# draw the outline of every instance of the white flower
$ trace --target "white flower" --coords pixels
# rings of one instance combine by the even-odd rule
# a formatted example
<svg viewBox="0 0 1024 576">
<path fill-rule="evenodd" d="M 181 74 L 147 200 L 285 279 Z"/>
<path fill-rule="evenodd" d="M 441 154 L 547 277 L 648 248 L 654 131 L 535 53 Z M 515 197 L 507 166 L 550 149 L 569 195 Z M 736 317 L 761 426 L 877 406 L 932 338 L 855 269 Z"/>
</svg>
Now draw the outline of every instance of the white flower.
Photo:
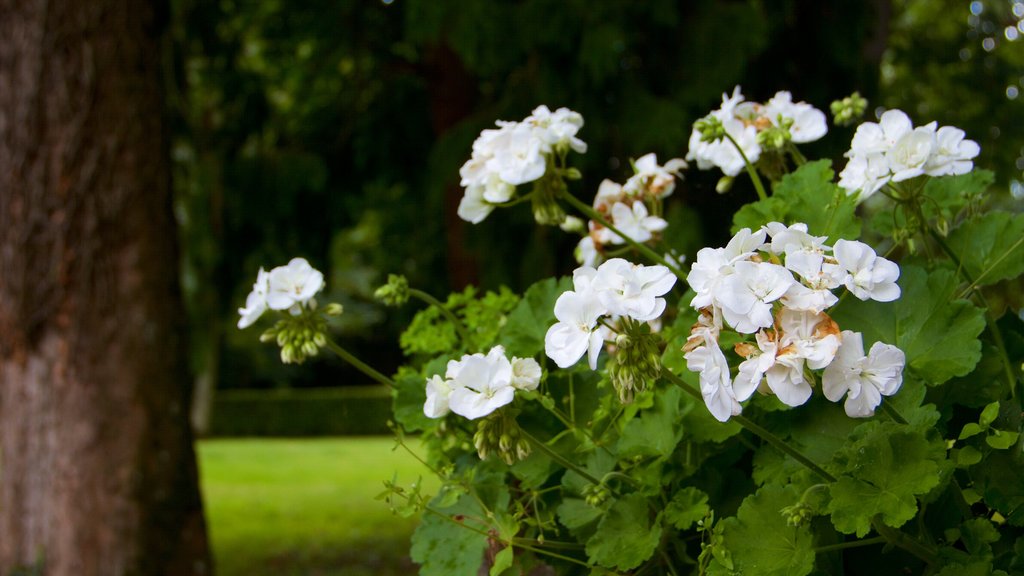
<svg viewBox="0 0 1024 576">
<path fill-rule="evenodd" d="M 495 148 L 493 157 L 487 161 L 486 169 L 497 174 L 503 181 L 514 186 L 538 180 L 546 171 L 546 158 L 543 153 L 543 142 L 527 124 L 515 124 L 503 128 L 500 134 L 494 141 Z"/>
<path fill-rule="evenodd" d="M 645 266 L 632 263 L 620 258 L 614 258 L 602 264 L 598 269 L 593 281 L 593 288 L 609 313 L 630 317 L 638 321 L 645 322 L 653 320 L 661 316 L 666 306 L 666 300 L 660 297 L 669 292 L 677 279 L 666 266 Z"/>
<path fill-rule="evenodd" d="M 583 220 L 575 216 L 569 215 L 568 214 L 559 226 L 564 231 L 570 233 L 584 233 L 586 228 Z"/>
<path fill-rule="evenodd" d="M 770 248 L 772 253 L 790 255 L 796 252 L 801 252 L 821 254 L 828 248 L 823 244 L 828 237 L 822 236 L 813 236 L 808 233 L 808 226 L 804 223 L 795 223 L 788 227 L 778 222 L 771 222 L 764 226 L 764 229 L 771 238 Z"/>
<path fill-rule="evenodd" d="M 759 159 L 761 150 L 757 140 L 757 130 L 749 118 L 741 119 L 737 116 L 744 114 L 749 114 L 753 108 L 744 105 L 744 99 L 739 86 L 736 86 L 732 95 L 722 94 L 722 106 L 709 114 L 721 121 L 725 130 L 737 143 L 752 164 Z M 696 160 L 698 168 L 703 170 L 718 166 L 726 176 L 735 176 L 746 167 L 743 159 L 732 142 L 725 138 L 715 142 L 702 142 L 700 133 L 695 127 L 691 133 L 686 160 Z"/>
<path fill-rule="evenodd" d="M 755 333 L 761 328 L 769 327 L 773 324 L 772 303 L 782 297 L 795 281 L 790 271 L 781 266 L 765 262 L 740 261 L 733 265 L 733 273 L 724 279 L 721 286 L 722 294 L 716 297 L 721 306 L 725 321 L 740 333 Z"/>
<path fill-rule="evenodd" d="M 887 259 L 878 256 L 870 246 L 861 242 L 840 239 L 835 244 L 833 250 L 838 264 L 851 274 L 844 285 L 860 300 L 870 299 L 882 302 L 888 302 L 898 299 L 901 293 L 900 288 L 896 283 L 900 273 L 898 265 Z"/>
<path fill-rule="evenodd" d="M 640 200 L 633 201 L 631 207 L 621 202 L 615 203 L 611 209 L 612 222 L 616 228 L 629 238 L 639 243 L 643 243 L 653 238 L 652 233 L 664 230 L 668 224 L 664 219 L 656 216 L 650 216 L 646 205 Z M 608 230 L 608 236 L 612 244 L 622 244 L 626 242 L 622 237 Z"/>
<path fill-rule="evenodd" d="M 513 402 L 515 389 L 511 384 L 513 376 L 512 366 L 501 346 L 495 346 L 487 355 L 477 354 L 463 356 L 460 361 L 449 361 L 446 376 L 451 382 L 451 392 L 449 396 L 449 406 L 451 411 L 471 420 L 486 416 L 498 408 Z"/>
<path fill-rule="evenodd" d="M 923 174 L 926 163 L 931 155 L 934 146 L 936 129 L 934 122 L 926 126 L 916 128 L 900 137 L 886 155 L 890 169 L 893 173 L 892 182 L 900 182 Z"/>
<path fill-rule="evenodd" d="M 815 141 L 823 137 L 827 132 L 827 123 L 825 114 L 806 102 L 793 103 L 791 94 L 787 91 L 780 91 L 764 105 L 763 113 L 771 122 L 776 123 L 779 116 L 794 120 L 789 129 L 793 143 L 805 143 Z"/>
<path fill-rule="evenodd" d="M 448 414 L 450 410 L 449 403 L 449 399 L 451 392 L 451 387 L 448 382 L 438 375 L 434 375 L 433 377 L 427 380 L 426 389 L 426 400 L 424 406 L 424 414 L 430 418 L 440 418 Z"/>
<path fill-rule="evenodd" d="M 587 352 L 591 369 L 596 369 L 597 358 L 604 340 L 603 331 L 598 329 L 598 318 L 607 313 L 607 309 L 590 285 L 597 271 L 588 267 L 580 267 L 574 273 L 574 291 L 566 291 L 555 302 L 554 313 L 558 322 L 549 328 L 545 336 L 545 353 L 561 368 L 571 367 Z"/>
<path fill-rule="evenodd" d="M 740 414 L 742 409 L 733 390 L 728 363 L 717 343 L 697 347 L 685 355 L 688 370 L 699 373 L 701 394 L 709 411 L 718 421 L 725 422 L 732 416 Z"/>
<path fill-rule="evenodd" d="M 935 148 L 925 167 L 925 173 L 932 176 L 957 175 L 968 173 L 973 169 L 973 160 L 980 152 L 980 148 L 976 142 L 965 139 L 964 131 L 954 127 L 944 126 L 938 129 L 936 136 Z"/>
<path fill-rule="evenodd" d="M 756 335 L 757 348 L 749 344 L 736 346 L 739 354 L 747 356 L 747 360 L 741 363 L 735 384 L 737 395 L 742 400 L 741 392 L 749 397 L 764 378 L 768 389 L 778 397 L 780 401 L 789 406 L 798 406 L 804 404 L 812 394 L 812 389 L 803 376 L 804 358 L 796 347 L 788 344 L 784 338 L 782 342 L 777 341 L 779 334 L 761 330 Z"/>
<path fill-rule="evenodd" d="M 600 184 L 593 202 L 593 206 L 595 210 L 601 210 L 620 200 L 625 198 L 621 185 L 609 179 L 604 179 Z"/>
<path fill-rule="evenodd" d="M 511 385 L 515 388 L 521 390 L 534 390 L 538 387 L 542 374 L 541 366 L 532 358 L 523 358 L 513 357 L 511 361 L 512 371 L 513 375 Z"/>
<path fill-rule="evenodd" d="M 239 329 L 243 329 L 253 324 L 267 310 L 267 294 L 269 290 L 269 274 L 261 267 L 258 272 L 258 276 L 251 291 L 247 297 L 245 307 L 238 310 L 240 317 L 237 324 Z"/>
<path fill-rule="evenodd" d="M 548 152 L 552 148 L 565 147 L 570 148 L 579 153 L 585 153 L 587 149 L 587 144 L 577 138 L 576 135 L 584 123 L 582 116 L 578 113 L 563 107 L 553 112 L 544 104 L 534 109 L 531 115 L 523 123 L 530 123 L 539 128 L 536 132 L 537 136 L 548 146 Z"/>
<path fill-rule="evenodd" d="M 463 198 L 460 201 L 457 211 L 458 216 L 463 220 L 476 224 L 482 221 L 493 211 L 495 206 L 485 200 L 484 195 L 486 188 L 482 185 L 476 185 L 474 184 L 466 188 Z"/>
<path fill-rule="evenodd" d="M 277 310 L 285 310 L 290 309 L 297 305 L 304 306 L 324 287 L 324 275 L 315 269 L 303 258 L 293 258 L 288 265 L 275 268 L 269 273 L 268 283 L 267 304 L 270 309 Z"/>
<path fill-rule="evenodd" d="M 697 310 L 712 305 L 720 306 L 716 295 L 720 293 L 719 289 L 725 278 L 733 273 L 733 264 L 748 259 L 760 249 L 766 237 L 766 231 L 762 229 L 753 233 L 748 227 L 739 231 L 730 241 L 725 248 L 703 248 L 697 253 L 697 257 L 687 277 L 687 282 L 696 294 L 689 304 Z"/>
<path fill-rule="evenodd" d="M 629 178 L 623 188 L 624 192 L 631 195 L 648 194 L 657 198 L 665 198 L 672 194 L 675 188 L 675 177 L 688 166 L 684 160 L 677 158 L 671 159 L 663 166 L 657 165 L 657 159 L 655 153 L 649 153 L 636 160 L 634 164 L 636 174 Z"/>
<path fill-rule="evenodd" d="M 862 202 L 886 185 L 891 180 L 891 175 L 888 161 L 882 153 L 873 153 L 871 154 L 853 156 L 840 174 L 838 185 L 845 190 L 848 196 L 860 191 L 857 201 Z"/>
<path fill-rule="evenodd" d="M 837 402 L 845 393 L 847 397 L 844 407 L 848 416 L 858 418 L 871 416 L 881 401 L 881 396 L 890 396 L 899 390 L 902 383 L 902 372 L 905 365 L 905 354 L 897 347 L 879 342 L 873 344 L 867 356 L 864 355 L 862 337 L 860 333 L 849 331 L 843 331 L 841 345 L 834 361 L 825 369 L 822 381 L 824 394 L 830 401 Z"/>
<path fill-rule="evenodd" d="M 897 109 L 885 111 L 881 116 L 878 125 L 881 130 L 883 143 L 887 152 L 900 139 L 912 130 L 912 123 L 908 116 L 902 111 Z"/>
<path fill-rule="evenodd" d="M 581 265 L 587 267 L 592 267 L 596 266 L 601 258 L 601 254 L 597 249 L 595 241 L 591 235 L 587 235 L 580 240 L 574 252 L 575 259 Z"/>
<path fill-rule="evenodd" d="M 782 347 L 794 349 L 796 354 L 807 362 L 808 366 L 812 369 L 822 369 L 832 362 L 840 345 L 841 339 L 838 326 L 827 314 L 792 310 L 783 308 L 778 315 L 778 325 L 782 335 Z"/>
</svg>

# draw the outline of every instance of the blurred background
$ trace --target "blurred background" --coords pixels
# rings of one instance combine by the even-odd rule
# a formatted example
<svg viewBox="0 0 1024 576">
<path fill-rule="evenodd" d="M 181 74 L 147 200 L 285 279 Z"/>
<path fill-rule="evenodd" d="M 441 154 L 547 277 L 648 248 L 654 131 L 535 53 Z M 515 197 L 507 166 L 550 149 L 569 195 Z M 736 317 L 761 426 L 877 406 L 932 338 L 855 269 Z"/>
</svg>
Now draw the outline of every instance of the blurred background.
<svg viewBox="0 0 1024 576">
<path fill-rule="evenodd" d="M 858 91 L 869 100 L 869 120 L 891 106 L 907 111 L 917 125 L 934 120 L 962 128 L 983 147 L 976 164 L 997 171 L 997 187 L 1024 197 L 1024 0 L 877 0 L 837 3 L 812 0 L 688 1 L 576 0 L 173 0 L 165 69 L 167 102 L 172 115 L 175 206 L 183 247 L 182 276 L 189 316 L 196 427 L 207 438 L 199 449 L 212 540 L 221 574 L 400 574 L 412 569 L 405 558 L 412 519 L 395 519 L 372 497 L 397 465 L 409 482 L 424 472 L 411 457 L 387 451 L 391 442 L 372 435 L 385 434 L 390 399 L 358 373 L 329 357 L 298 366 L 281 366 L 275 348 L 258 343 L 260 325 L 242 333 L 234 325 L 260 266 L 268 269 L 303 255 L 328 278 L 324 300 L 344 303 L 345 313 L 332 328 L 341 344 L 387 374 L 403 361 L 397 338 L 416 308 L 385 309 L 373 301 L 372 292 L 391 273 L 405 274 L 412 285 L 440 297 L 468 286 L 521 291 L 539 278 L 572 272 L 574 238 L 556 229 L 536 227 L 527 208 L 496 211 L 480 226 L 458 220 L 458 171 L 478 133 L 498 119 L 521 120 L 538 104 L 576 109 L 587 121 L 580 136 L 591 148 L 572 160 L 585 176 L 571 189 L 588 202 L 604 177 L 623 182 L 631 173 L 629 160 L 654 151 L 660 160 L 685 156 L 690 127 L 738 84 L 750 100 L 765 101 L 780 89 L 827 112 L 830 102 Z M 689 170 L 668 203 L 670 240 L 686 255 L 725 239 L 733 210 L 754 196 L 743 175 L 727 196 L 715 193 L 716 173 Z M 831 157 L 839 171 L 854 129 L 832 128 L 827 138 L 804 148 L 808 157 Z M 346 440 L 241 440 L 236 438 L 349 436 Z M 301 472 L 278 476 L 265 465 Z"/>
</svg>

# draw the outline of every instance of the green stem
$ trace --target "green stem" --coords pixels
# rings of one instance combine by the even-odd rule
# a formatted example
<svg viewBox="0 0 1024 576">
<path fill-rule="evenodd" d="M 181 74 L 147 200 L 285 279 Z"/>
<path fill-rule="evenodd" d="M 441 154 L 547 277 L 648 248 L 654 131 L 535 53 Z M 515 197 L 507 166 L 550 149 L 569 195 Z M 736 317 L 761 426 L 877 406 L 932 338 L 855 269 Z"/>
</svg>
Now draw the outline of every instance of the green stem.
<svg viewBox="0 0 1024 576">
<path fill-rule="evenodd" d="M 651 260 L 666 267 L 681 280 L 685 281 L 686 277 L 683 272 L 645 245 L 637 242 L 619 230 L 613 225 L 602 215 L 591 207 L 579 200 L 566 190 L 562 190 L 561 197 L 571 205 L 589 218 L 599 223 L 610 230 L 646 257 Z"/>
<path fill-rule="evenodd" d="M 534 447 L 539 450 L 560 465 L 576 473 L 591 483 L 598 486 L 601 485 L 601 481 L 577 465 L 573 463 L 556 452 L 524 429 L 521 429 L 521 433 L 526 440 Z"/>
<path fill-rule="evenodd" d="M 725 136 L 733 145 L 744 161 L 746 170 L 752 181 L 760 200 L 767 200 L 768 197 L 764 187 L 756 170 L 747 157 L 742 148 L 731 135 L 726 132 Z"/>
<path fill-rule="evenodd" d="M 731 418 L 749 431 L 762 438 L 762 439 L 791 457 L 829 482 L 835 482 L 836 478 L 798 451 L 790 446 L 784 441 L 773 433 L 741 415 L 736 415 Z M 686 392 L 703 402 L 703 397 L 699 391 L 695 389 L 669 370 L 665 369 L 662 373 L 666 378 Z"/>
<path fill-rule="evenodd" d="M 453 325 L 460 339 L 464 346 L 469 346 L 469 338 L 464 325 L 450 309 L 445 305 L 428 293 L 414 288 L 409 288 L 408 292 L 410 296 L 416 297 L 427 304 L 438 308 L 441 312 Z"/>
<path fill-rule="evenodd" d="M 360 360 L 329 338 L 327 338 L 326 346 L 330 349 L 342 359 L 376 381 L 390 388 L 395 388 L 395 383 L 389 378 L 371 367 Z"/>
<path fill-rule="evenodd" d="M 865 539 L 829 545 L 821 546 L 814 548 L 815 553 L 821 553 L 837 551 L 848 549 L 868 546 L 887 543 L 889 541 L 884 537 L 880 536 L 878 537 Z"/>
<path fill-rule="evenodd" d="M 880 516 L 876 515 L 872 520 L 872 525 L 879 535 L 893 545 L 903 549 L 930 565 L 935 564 L 938 560 L 936 552 L 934 550 L 897 529 L 885 525 L 881 520 Z"/>
<path fill-rule="evenodd" d="M 905 425 L 909 423 L 898 411 L 887 402 L 882 402 L 881 407 L 883 412 L 885 412 L 891 419 L 900 424 Z"/>
</svg>

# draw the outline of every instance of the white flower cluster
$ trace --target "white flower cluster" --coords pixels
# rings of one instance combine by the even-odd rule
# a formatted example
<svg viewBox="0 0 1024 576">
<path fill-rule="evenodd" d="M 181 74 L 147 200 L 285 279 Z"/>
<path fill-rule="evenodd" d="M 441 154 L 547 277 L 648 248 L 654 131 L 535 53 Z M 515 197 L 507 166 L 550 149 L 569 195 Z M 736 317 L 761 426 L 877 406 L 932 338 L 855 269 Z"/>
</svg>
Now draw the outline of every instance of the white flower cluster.
<svg viewBox="0 0 1024 576">
<path fill-rule="evenodd" d="M 462 356 L 460 360 L 449 360 L 444 378 L 436 375 L 426 381 L 426 400 L 423 413 L 429 418 L 440 418 L 452 412 L 472 420 L 488 415 L 497 409 L 512 402 L 516 390 L 534 390 L 538 387 L 542 373 L 540 365 L 533 358 L 507 358 L 503 346 L 494 346 L 486 355 L 480 353 Z"/>
<path fill-rule="evenodd" d="M 725 131 L 738 145 L 752 164 L 760 158 L 762 150 L 757 138 L 758 133 L 773 127 L 781 127 L 780 121 L 792 122 L 788 129 L 793 143 L 813 142 L 823 137 L 827 132 L 826 116 L 823 112 L 804 102 L 793 103 L 791 93 L 781 90 L 765 104 L 745 101 L 738 85 L 731 96 L 723 94 L 721 107 L 709 114 L 721 123 Z M 743 158 L 732 142 L 725 138 L 712 142 L 703 141 L 703 134 L 695 127 L 690 136 L 687 160 L 697 162 L 697 167 L 703 170 L 718 167 L 726 176 L 735 177 L 745 166 Z"/>
<path fill-rule="evenodd" d="M 850 195 L 860 190 L 859 201 L 863 201 L 891 181 L 898 182 L 924 174 L 936 176 L 965 174 L 973 169 L 972 159 L 979 154 L 980 148 L 976 142 L 966 139 L 964 131 L 950 126 L 937 127 L 936 122 L 914 128 L 908 116 L 903 111 L 893 109 L 882 114 L 879 123 L 865 122 L 858 127 L 853 138 L 850 150 L 845 154 L 850 160 L 840 175 L 839 185 Z"/>
<path fill-rule="evenodd" d="M 844 285 L 857 299 L 889 302 L 900 297 L 898 265 L 876 254 L 870 246 L 857 241 L 838 240 L 833 247 L 825 245 L 826 238 L 809 235 L 806 224 L 783 225 L 774 221 L 755 233 L 745 227 L 723 248 L 703 248 L 686 279 L 696 294 L 690 304 L 702 313 L 684 348 L 689 370 L 700 373 L 700 390 L 711 413 L 721 422 L 741 412 L 741 404 L 757 390 L 776 395 L 785 405 L 798 406 L 806 402 L 813 392 L 805 374 L 805 367 L 814 370 L 825 368 L 824 383 L 826 397 L 836 402 L 847 391 L 846 412 L 852 417 L 870 416 L 879 403 L 881 395 L 892 395 L 901 385 L 904 353 L 892 345 L 876 343 L 865 359 L 860 334 L 841 330 L 824 311 L 839 300 L 831 291 Z M 734 380 L 726 358 L 717 341 L 724 325 L 742 334 L 754 334 L 755 341 L 737 344 L 735 351 L 744 359 Z"/>
<path fill-rule="evenodd" d="M 586 353 L 591 369 L 595 369 L 600 351 L 610 331 L 599 321 L 606 315 L 625 316 L 641 322 L 653 321 L 660 317 L 666 306 L 664 296 L 675 284 L 676 278 L 664 265 L 647 266 L 634 264 L 620 258 L 609 259 L 597 269 L 585 266 L 575 269 L 573 276 L 574 290 L 565 292 L 556 300 L 554 311 L 557 322 L 548 329 L 545 338 L 545 353 L 562 369 L 575 364 Z"/>
<path fill-rule="evenodd" d="M 631 240 L 640 243 L 649 242 L 669 224 L 662 218 L 651 214 L 651 206 L 660 206 L 660 201 L 672 194 L 675 189 L 675 179 L 687 165 L 683 159 L 671 159 L 662 166 L 658 164 L 655 153 L 649 153 L 634 161 L 635 174 L 623 185 L 605 179 L 600 185 L 593 203 L 594 209 L 605 216 L 611 224 Z M 604 246 L 625 244 L 627 240 L 596 222 L 589 221 L 589 234 L 581 239 L 576 250 L 577 261 L 586 266 L 595 266 L 599 263 Z"/>
<path fill-rule="evenodd" d="M 296 316 L 305 308 L 315 308 L 316 304 L 314 297 L 324 286 L 324 275 L 315 269 L 303 258 L 294 258 L 287 265 L 274 268 L 269 273 L 260 268 L 256 282 L 247 298 L 245 307 L 238 310 L 240 317 L 237 325 L 241 330 L 251 325 L 268 309 L 281 311 L 286 310 Z"/>
<path fill-rule="evenodd" d="M 583 154 L 588 146 L 575 136 L 584 123 L 581 115 L 566 108 L 560 108 L 554 112 L 542 105 L 533 110 L 532 114 L 521 122 L 497 121 L 498 128 L 484 130 L 473 144 L 472 158 L 460 168 L 461 184 L 466 190 L 458 208 L 458 217 L 475 224 L 484 220 L 497 205 L 511 200 L 515 194 L 516 186 L 537 180 L 545 174 L 551 153 L 563 153 L 569 149 Z"/>
</svg>

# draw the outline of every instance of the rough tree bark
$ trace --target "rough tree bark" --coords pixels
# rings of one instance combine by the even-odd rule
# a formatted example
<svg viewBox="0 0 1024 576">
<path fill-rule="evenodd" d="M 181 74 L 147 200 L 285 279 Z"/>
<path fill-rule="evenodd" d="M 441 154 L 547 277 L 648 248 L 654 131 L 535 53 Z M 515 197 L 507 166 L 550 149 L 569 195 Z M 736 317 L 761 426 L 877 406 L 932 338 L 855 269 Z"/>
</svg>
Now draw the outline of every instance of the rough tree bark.
<svg viewBox="0 0 1024 576">
<path fill-rule="evenodd" d="M 56 576 L 178 575 L 210 573 L 195 459 L 188 423 L 189 396 L 183 341 L 183 316 L 177 280 L 178 259 L 170 201 L 169 171 L 161 96 L 159 36 L 166 5 L 142 0 L 0 0 L 0 333 L 0 575 L 25 567 Z"/>
</svg>

